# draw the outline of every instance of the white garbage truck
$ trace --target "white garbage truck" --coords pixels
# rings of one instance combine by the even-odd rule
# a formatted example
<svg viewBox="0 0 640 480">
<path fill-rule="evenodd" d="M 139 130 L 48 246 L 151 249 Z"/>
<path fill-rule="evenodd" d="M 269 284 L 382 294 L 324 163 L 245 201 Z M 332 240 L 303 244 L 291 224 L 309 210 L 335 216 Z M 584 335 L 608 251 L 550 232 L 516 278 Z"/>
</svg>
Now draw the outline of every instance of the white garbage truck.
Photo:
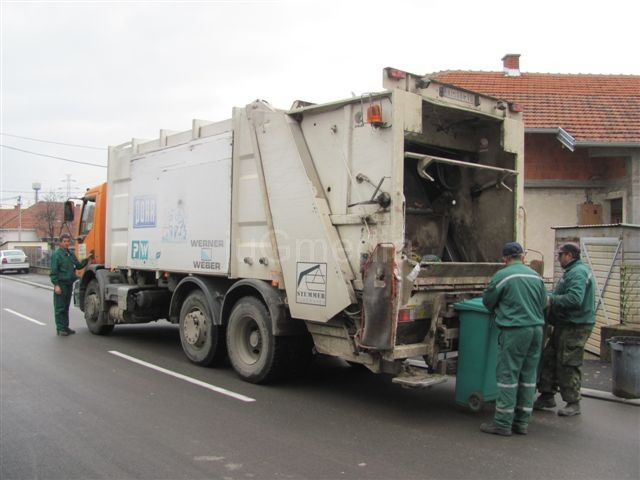
<svg viewBox="0 0 640 480">
<path fill-rule="evenodd" d="M 265 383 L 303 370 L 314 353 L 337 357 L 375 372 L 391 374 L 398 384 L 420 387 L 440 382 L 456 356 L 459 322 L 453 303 L 479 294 L 499 267 L 500 248 L 507 241 L 522 240 L 523 152 L 524 133 L 520 106 L 389 67 L 383 71 L 384 91 L 322 104 L 296 101 L 289 110 L 276 109 L 261 99 L 233 111 L 230 119 L 218 122 L 194 120 L 191 129 L 178 133 L 161 130 L 157 140 L 135 140 L 109 148 L 107 183 L 86 190 L 77 234 L 81 256 L 92 251 L 96 258 L 77 280 L 74 297 L 92 333 L 107 334 L 117 325 L 165 320 L 178 325 L 182 347 L 190 362 L 213 366 L 227 356 L 238 375 L 248 382 Z"/>
</svg>

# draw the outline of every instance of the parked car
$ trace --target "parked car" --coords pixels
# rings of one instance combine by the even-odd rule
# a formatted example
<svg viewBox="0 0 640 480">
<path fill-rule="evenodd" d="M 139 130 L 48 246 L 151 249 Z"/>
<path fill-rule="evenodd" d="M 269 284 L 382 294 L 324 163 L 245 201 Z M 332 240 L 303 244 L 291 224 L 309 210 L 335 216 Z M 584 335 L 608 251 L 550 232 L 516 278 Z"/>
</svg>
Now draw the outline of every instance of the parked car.
<svg viewBox="0 0 640 480">
<path fill-rule="evenodd" d="M 27 260 L 26 254 L 21 250 L 16 249 L 14 250 L 4 250 L 0 251 L 0 273 L 4 273 L 5 271 L 14 270 L 18 272 L 28 273 L 30 266 Z"/>
</svg>

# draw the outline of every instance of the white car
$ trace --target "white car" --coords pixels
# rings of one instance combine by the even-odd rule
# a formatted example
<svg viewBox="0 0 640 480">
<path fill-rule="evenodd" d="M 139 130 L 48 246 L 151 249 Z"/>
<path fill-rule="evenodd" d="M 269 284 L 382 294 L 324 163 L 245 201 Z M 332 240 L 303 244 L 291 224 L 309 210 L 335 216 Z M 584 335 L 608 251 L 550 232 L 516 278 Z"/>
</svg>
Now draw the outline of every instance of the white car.
<svg viewBox="0 0 640 480">
<path fill-rule="evenodd" d="M 21 272 L 28 273 L 30 267 L 25 254 L 22 250 L 0 250 L 0 273 L 4 273 L 5 271 L 14 270 L 20 273 Z"/>
</svg>

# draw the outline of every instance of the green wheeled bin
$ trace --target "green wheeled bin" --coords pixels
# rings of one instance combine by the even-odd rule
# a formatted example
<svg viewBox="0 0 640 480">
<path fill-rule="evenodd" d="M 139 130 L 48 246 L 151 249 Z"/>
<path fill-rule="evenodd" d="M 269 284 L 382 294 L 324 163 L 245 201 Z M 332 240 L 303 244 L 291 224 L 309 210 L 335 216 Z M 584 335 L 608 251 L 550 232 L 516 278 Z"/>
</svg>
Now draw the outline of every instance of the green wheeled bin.
<svg viewBox="0 0 640 480">
<path fill-rule="evenodd" d="M 498 392 L 496 376 L 498 331 L 487 310 L 484 306 L 480 297 L 456 303 L 453 307 L 458 311 L 460 320 L 458 354 L 458 363 L 456 379 L 455 400 L 457 404 L 467 407 L 475 412 L 480 411 L 485 402 L 495 401 Z"/>
</svg>

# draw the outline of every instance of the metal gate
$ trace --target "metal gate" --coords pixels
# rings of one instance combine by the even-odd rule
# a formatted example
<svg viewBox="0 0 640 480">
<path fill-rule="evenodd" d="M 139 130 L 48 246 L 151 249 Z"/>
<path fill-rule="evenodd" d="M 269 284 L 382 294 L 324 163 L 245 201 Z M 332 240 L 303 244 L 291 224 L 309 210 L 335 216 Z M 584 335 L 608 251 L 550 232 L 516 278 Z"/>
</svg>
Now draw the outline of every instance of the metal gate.
<svg viewBox="0 0 640 480">
<path fill-rule="evenodd" d="M 594 276 L 596 291 L 596 325 L 586 345 L 586 350 L 600 356 L 600 341 L 601 327 L 606 325 L 619 324 L 621 313 L 620 288 L 621 279 L 620 268 L 622 253 L 622 240 L 618 238 L 596 237 L 585 237 L 580 239 L 583 260 L 590 268 Z"/>
</svg>

